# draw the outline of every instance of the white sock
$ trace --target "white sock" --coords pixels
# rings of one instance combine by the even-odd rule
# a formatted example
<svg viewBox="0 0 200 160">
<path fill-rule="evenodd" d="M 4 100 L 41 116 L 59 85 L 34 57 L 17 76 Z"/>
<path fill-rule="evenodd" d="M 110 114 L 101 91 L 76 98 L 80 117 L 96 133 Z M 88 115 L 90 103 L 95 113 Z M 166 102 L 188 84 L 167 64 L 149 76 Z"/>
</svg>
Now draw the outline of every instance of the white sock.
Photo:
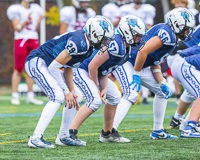
<svg viewBox="0 0 200 160">
<path fill-rule="evenodd" d="M 114 119 L 114 123 L 113 126 L 116 130 L 123 119 L 126 115 L 128 111 L 132 104 L 130 101 L 123 99 L 121 99 L 121 100 L 117 107 Z"/>
<path fill-rule="evenodd" d="M 63 107 L 62 117 L 62 121 L 59 133 L 59 138 L 64 138 L 64 137 L 69 135 L 69 130 L 72 122 L 74 118 L 76 112 L 76 108 L 72 107 L 71 109 L 68 109 L 68 105 L 65 107 Z"/>
<path fill-rule="evenodd" d="M 163 129 L 163 124 L 165 113 L 166 108 L 167 104 L 167 99 L 161 98 L 156 95 L 155 95 L 153 103 L 153 107 L 154 119 L 154 123 L 153 130 L 158 130 Z"/>
<path fill-rule="evenodd" d="M 59 108 L 61 104 L 60 103 L 56 103 L 51 101 L 49 101 L 44 108 L 42 112 L 41 116 L 34 132 L 33 137 L 41 137 L 41 134 L 42 136 L 46 128 L 51 121 L 55 114 Z"/>
<path fill-rule="evenodd" d="M 184 121 L 187 122 L 188 122 L 190 116 L 191 108 L 187 115 Z"/>
<path fill-rule="evenodd" d="M 28 92 L 27 95 L 27 99 L 30 99 L 28 100 L 33 99 L 34 99 L 34 92 Z"/>
<path fill-rule="evenodd" d="M 12 94 L 12 98 L 20 99 L 19 98 L 19 93 L 17 92 L 13 92 Z"/>
<path fill-rule="evenodd" d="M 174 117 L 175 119 L 179 120 L 181 120 L 179 119 L 184 117 L 184 113 L 183 115 L 179 114 L 176 110 Z"/>
</svg>

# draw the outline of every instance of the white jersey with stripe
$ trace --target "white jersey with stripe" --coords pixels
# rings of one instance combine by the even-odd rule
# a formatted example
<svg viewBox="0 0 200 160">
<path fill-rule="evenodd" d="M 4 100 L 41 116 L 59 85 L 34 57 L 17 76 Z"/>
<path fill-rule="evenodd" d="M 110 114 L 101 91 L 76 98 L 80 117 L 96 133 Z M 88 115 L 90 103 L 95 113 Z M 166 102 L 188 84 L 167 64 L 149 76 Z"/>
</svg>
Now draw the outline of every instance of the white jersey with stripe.
<svg viewBox="0 0 200 160">
<path fill-rule="evenodd" d="M 70 32 L 70 31 L 79 29 L 83 29 L 83 28 L 85 25 L 87 20 L 92 17 L 96 15 L 95 11 L 93 9 L 89 8 L 87 8 L 87 15 L 86 15 L 83 13 L 78 13 L 78 19 L 76 19 L 76 10 L 74 6 L 67 6 L 63 7 L 60 11 L 60 20 L 61 24 L 63 22 L 67 24 L 68 24 L 68 26 L 66 32 Z"/>
<path fill-rule="evenodd" d="M 121 17 L 128 15 L 132 15 L 137 16 L 143 20 L 146 24 L 152 25 L 154 24 L 155 10 L 156 12 L 155 7 L 151 6 L 153 5 L 147 4 L 142 4 L 140 8 L 136 9 L 134 7 L 135 4 L 133 3 L 129 4 L 127 4 L 122 6 L 121 8 L 120 6 L 121 13 Z"/>
<path fill-rule="evenodd" d="M 42 9 L 38 4 L 32 3 L 31 5 L 30 3 L 30 8 L 28 9 L 23 6 L 20 4 L 14 4 L 10 6 L 7 10 L 7 14 L 8 18 L 12 21 L 15 20 L 19 20 L 21 25 L 22 24 L 28 19 L 28 22 L 24 28 L 19 32 L 15 31 L 14 35 L 15 33 L 14 39 L 38 39 L 38 34 L 36 30 L 38 24 L 38 20 L 40 16 L 44 16 L 44 13 Z M 29 20 L 28 17 L 31 12 L 31 15 Z"/>
</svg>

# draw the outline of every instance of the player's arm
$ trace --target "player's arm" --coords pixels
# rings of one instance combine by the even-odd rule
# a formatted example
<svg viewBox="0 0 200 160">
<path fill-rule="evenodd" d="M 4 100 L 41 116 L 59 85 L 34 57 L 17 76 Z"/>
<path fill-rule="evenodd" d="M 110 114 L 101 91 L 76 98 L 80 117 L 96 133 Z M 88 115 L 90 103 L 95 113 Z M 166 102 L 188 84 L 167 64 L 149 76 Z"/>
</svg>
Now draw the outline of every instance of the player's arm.
<svg viewBox="0 0 200 160">
<path fill-rule="evenodd" d="M 157 82 L 158 82 L 163 94 L 165 98 L 166 99 L 170 98 L 172 93 L 171 90 L 168 85 L 164 77 L 162 76 L 161 69 L 160 65 L 156 66 L 151 66 L 151 70 L 154 77 Z"/>
<path fill-rule="evenodd" d="M 106 100 L 107 87 L 108 75 L 105 76 L 101 76 L 99 79 L 99 84 L 101 89 L 100 96 L 103 103 L 106 104 L 105 98 Z"/>
<path fill-rule="evenodd" d="M 68 24 L 64 22 L 61 22 L 60 26 L 60 30 L 59 33 L 61 34 L 65 33 L 68 27 Z"/>
<path fill-rule="evenodd" d="M 151 70 L 153 75 L 155 79 L 158 83 L 161 83 L 164 79 L 162 74 L 160 65 L 156 66 L 151 66 Z"/>
<path fill-rule="evenodd" d="M 94 57 L 90 63 L 89 64 L 88 69 L 89 73 L 89 77 L 93 80 L 97 87 L 98 89 L 98 68 L 105 62 L 109 59 L 109 55 L 107 50 L 105 49 L 105 46 L 104 48 L 100 50 L 99 51 Z M 107 51 L 104 51 L 104 53 L 101 52 L 104 50 L 105 50 Z"/>
<path fill-rule="evenodd" d="M 36 29 L 39 31 L 41 21 L 46 17 L 44 15 L 40 15 L 40 16 L 37 21 L 37 24 Z"/>
<path fill-rule="evenodd" d="M 138 72 L 140 72 L 141 71 L 146 60 L 148 54 L 162 47 L 163 46 L 163 42 L 162 41 L 158 36 L 154 36 L 154 37 L 147 41 L 143 48 L 139 51 L 138 50 L 137 56 L 135 62 L 134 70 Z"/>
</svg>

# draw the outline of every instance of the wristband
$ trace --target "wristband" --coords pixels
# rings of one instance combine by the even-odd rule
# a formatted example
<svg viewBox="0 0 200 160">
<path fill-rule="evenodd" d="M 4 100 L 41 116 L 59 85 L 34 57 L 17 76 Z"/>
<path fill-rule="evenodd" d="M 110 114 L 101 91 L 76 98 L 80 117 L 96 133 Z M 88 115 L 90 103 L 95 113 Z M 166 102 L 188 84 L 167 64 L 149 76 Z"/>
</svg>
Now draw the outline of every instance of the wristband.
<svg viewBox="0 0 200 160">
<path fill-rule="evenodd" d="M 161 70 L 159 69 L 154 69 L 153 68 L 152 73 L 161 72 Z"/>
<path fill-rule="evenodd" d="M 140 76 L 140 71 L 135 71 L 135 69 L 133 74 L 135 75 Z"/>
<path fill-rule="evenodd" d="M 22 28 L 21 24 L 19 24 L 18 23 L 17 28 L 20 32 L 22 29 Z"/>
</svg>

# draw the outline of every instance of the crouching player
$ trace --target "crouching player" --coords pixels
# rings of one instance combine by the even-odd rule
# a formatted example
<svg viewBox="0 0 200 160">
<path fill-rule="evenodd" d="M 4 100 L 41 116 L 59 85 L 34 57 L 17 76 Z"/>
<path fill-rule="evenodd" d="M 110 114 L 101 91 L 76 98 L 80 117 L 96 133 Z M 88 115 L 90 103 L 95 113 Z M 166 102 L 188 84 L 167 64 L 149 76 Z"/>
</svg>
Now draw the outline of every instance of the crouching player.
<svg viewBox="0 0 200 160">
<path fill-rule="evenodd" d="M 115 34 L 115 39 L 109 44 L 108 48 L 105 47 L 97 52 L 93 52 L 92 56 L 84 61 L 81 66 L 74 71 L 74 83 L 79 87 L 83 94 L 86 100 L 86 102 L 80 109 L 77 113 L 74 119 L 70 128 L 70 135 L 71 141 L 69 141 L 69 146 L 75 140 L 78 132 L 78 129 L 85 120 L 102 105 L 102 100 L 105 104 L 104 111 L 104 127 L 101 134 L 99 142 L 117 142 L 122 143 L 131 142 L 128 139 L 121 137 L 118 133 L 113 127 L 113 122 L 117 105 L 120 101 L 121 95 L 114 82 L 107 78 L 108 74 L 124 63 L 128 60 L 131 52 L 131 45 L 133 46 L 138 44 L 142 41 L 142 36 L 146 35 L 146 26 L 144 22 L 139 18 L 135 16 L 126 16 L 121 19 L 119 24 L 119 28 L 130 38 L 126 41 L 123 36 L 125 35 Z M 103 22 L 101 23 L 106 25 L 101 26 L 111 33 L 114 32 L 114 28 L 112 24 Z M 86 145 L 86 143 L 76 144 L 80 146 Z M 86 24 L 86 29 L 89 30 L 89 28 Z M 91 30 L 93 29 L 91 26 Z"/>
<path fill-rule="evenodd" d="M 171 69 L 173 77 L 179 81 L 187 91 L 189 94 L 196 98 L 196 99 L 193 104 L 191 109 L 189 119 L 187 123 L 187 125 L 181 133 L 181 137 L 186 138 L 200 138 L 200 134 L 196 128 L 196 125 L 200 117 L 200 105 L 199 107 L 200 101 L 200 82 L 199 84 L 200 78 L 200 46 L 195 46 L 184 50 L 173 56 L 169 56 L 167 59 L 168 65 Z"/>
<path fill-rule="evenodd" d="M 93 51 L 93 46 L 100 46 L 105 43 L 106 43 L 108 38 L 112 38 L 114 34 L 107 34 L 107 30 L 100 26 L 100 22 L 106 20 L 102 17 L 97 16 L 88 20 L 87 26 L 92 26 L 92 30 L 88 28 L 89 33 L 83 30 L 78 30 L 66 33 L 56 37 L 48 41 L 37 49 L 31 52 L 26 61 L 25 68 L 27 73 L 46 94 L 49 98 L 49 101 L 46 105 L 43 110 L 39 121 L 33 134 L 30 138 L 28 143 L 28 147 L 37 148 L 55 148 L 55 146 L 48 142 L 43 139 L 43 134 L 46 128 L 54 116 L 56 112 L 65 99 L 66 103 L 62 113 L 65 113 L 68 108 L 76 107 L 78 110 L 79 106 L 77 99 L 77 95 L 75 94 L 73 80 L 73 69 L 79 66 L 84 60 L 90 56 Z M 64 144 L 67 138 L 65 134 L 62 130 L 66 130 L 65 127 L 66 122 L 67 114 L 63 114 L 61 128 L 59 136 L 62 137 L 62 141 Z M 64 75 L 65 79 L 64 80 L 59 68 L 64 68 Z M 91 35 L 96 39 L 91 39 L 90 35 Z M 77 139 L 77 144 L 79 141 Z"/>
<path fill-rule="evenodd" d="M 150 29 L 147 33 L 147 37 L 142 38 L 146 41 L 146 43 L 143 48 L 138 51 L 132 48 L 132 55 L 128 62 L 127 62 L 122 66 L 117 68 L 113 73 L 118 82 L 120 87 L 123 92 L 123 97 L 120 102 L 117 108 L 114 121 L 114 128 L 118 129 L 117 128 L 127 113 L 132 104 L 136 102 L 138 98 L 137 92 L 139 92 L 141 84 L 151 90 L 155 95 L 153 104 L 154 122 L 153 130 L 150 135 L 150 138 L 155 139 L 175 139 L 179 138 L 168 133 L 164 130 L 163 125 L 164 117 L 167 104 L 167 99 L 171 96 L 171 92 L 165 80 L 162 76 L 159 64 L 168 56 L 170 51 L 173 50 L 176 44 L 176 37 L 178 38 L 185 39 L 186 34 L 190 28 L 194 27 L 195 22 L 194 17 L 191 12 L 186 9 L 178 8 L 173 10 L 168 18 L 168 24 L 160 24 L 156 25 Z M 132 88 L 137 88 L 133 91 Z M 134 87 L 128 85 L 130 84 Z"/>
</svg>

